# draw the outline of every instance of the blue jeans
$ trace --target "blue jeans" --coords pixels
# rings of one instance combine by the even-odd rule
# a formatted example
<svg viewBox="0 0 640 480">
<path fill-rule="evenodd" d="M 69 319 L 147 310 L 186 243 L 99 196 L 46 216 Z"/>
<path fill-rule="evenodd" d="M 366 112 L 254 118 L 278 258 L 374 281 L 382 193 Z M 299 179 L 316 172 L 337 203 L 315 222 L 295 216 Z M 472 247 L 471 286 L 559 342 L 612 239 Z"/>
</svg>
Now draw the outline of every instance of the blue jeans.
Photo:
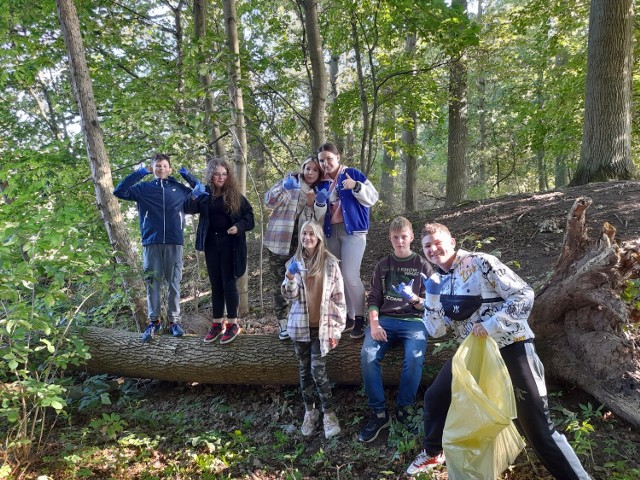
<svg viewBox="0 0 640 480">
<path fill-rule="evenodd" d="M 380 342 L 373 339 L 369 326 L 365 332 L 365 337 L 361 351 L 361 366 L 363 381 L 368 398 L 369 406 L 374 413 L 379 413 L 385 411 L 385 400 L 382 377 L 381 363 L 388 349 L 398 343 L 402 343 L 404 350 L 404 357 L 397 399 L 397 407 L 406 407 L 414 403 L 417 390 L 421 381 L 423 365 L 427 347 L 427 333 L 423 322 L 419 320 L 410 321 L 379 316 L 379 325 L 387 332 L 387 342 Z"/>
</svg>

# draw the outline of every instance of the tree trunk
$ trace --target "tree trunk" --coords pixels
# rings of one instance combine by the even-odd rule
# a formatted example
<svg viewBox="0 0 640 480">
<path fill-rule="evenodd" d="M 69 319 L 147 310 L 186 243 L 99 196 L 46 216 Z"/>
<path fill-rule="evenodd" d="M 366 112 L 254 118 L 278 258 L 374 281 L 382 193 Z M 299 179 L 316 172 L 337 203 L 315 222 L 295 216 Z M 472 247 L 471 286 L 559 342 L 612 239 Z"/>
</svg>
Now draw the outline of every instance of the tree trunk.
<svg viewBox="0 0 640 480">
<path fill-rule="evenodd" d="M 184 62 L 183 43 L 184 45 L 182 18 L 182 10 L 184 7 L 184 0 L 180 0 L 174 8 L 170 3 L 166 3 L 172 11 L 174 16 L 175 28 L 173 31 L 175 41 L 176 55 L 176 67 L 177 87 L 178 95 L 177 95 L 175 108 L 179 124 L 184 124 L 184 92 L 185 88 L 184 73 Z"/>
<path fill-rule="evenodd" d="M 592 395 L 617 414 L 637 427 L 640 427 L 640 363 L 638 348 L 630 334 L 638 312 L 621 300 L 620 294 L 629 279 L 638 278 L 640 269 L 640 239 L 619 243 L 615 242 L 616 229 L 606 222 L 598 240 L 593 242 L 586 234 L 585 212 L 591 203 L 590 198 L 577 198 L 569 214 L 563 248 L 551 280 L 537 296 L 529 323 L 537 336 L 536 345 L 545 361 L 545 367 L 548 375 L 575 385 Z"/>
<path fill-rule="evenodd" d="M 276 335 L 240 335 L 232 344 L 222 345 L 218 343 L 204 344 L 200 336 L 187 335 L 179 338 L 164 335 L 146 344 L 140 344 L 139 334 L 90 326 L 78 333 L 89 348 L 91 358 L 84 368 L 91 374 L 103 373 L 139 378 L 149 378 L 172 381 L 218 384 L 299 385 L 298 363 L 291 342 L 279 341 Z M 329 353 L 327 366 L 329 377 L 336 384 L 361 385 L 360 354 L 362 342 L 343 337 L 337 348 Z M 402 364 L 402 347 L 390 349 L 384 360 L 383 379 L 385 385 L 398 385 Z M 451 350 L 444 349 L 435 355 L 427 354 L 423 376 L 424 383 L 429 377 L 428 372 L 437 371 L 452 354 Z M 233 365 L 233 375 L 220 375 L 224 368 Z M 429 341 L 428 352 L 433 352 L 434 342 Z"/>
<path fill-rule="evenodd" d="M 449 206 L 459 203 L 466 198 L 467 184 L 467 119 L 468 115 L 467 94 L 467 71 L 466 58 L 463 54 L 456 60 L 452 61 L 450 68 L 449 89 L 448 141 L 446 192 L 445 204 Z M 466 13 L 467 5 L 467 0 L 453 0 L 452 5 L 461 5 Z"/>
<path fill-rule="evenodd" d="M 417 116 L 415 110 L 411 110 L 405 114 L 406 116 L 405 122 L 408 124 L 402 130 L 403 153 L 403 160 L 405 168 L 404 205 L 406 212 L 412 212 L 416 210 L 417 202 L 417 160 L 416 156 L 417 128 Z"/>
<path fill-rule="evenodd" d="M 311 100 L 310 117 L 309 121 L 312 139 L 312 148 L 314 152 L 318 147 L 325 142 L 325 132 L 324 128 L 327 85 L 327 74 L 324 61 L 323 48 L 323 44 L 319 26 L 317 4 L 317 0 L 301 0 L 304 11 L 304 22 L 308 43 L 312 74 L 311 91 Z"/>
<path fill-rule="evenodd" d="M 554 172 L 554 180 L 555 188 L 560 188 L 566 186 L 568 182 L 567 173 L 567 158 L 566 154 L 559 154 L 555 156 L 554 165 L 555 165 Z"/>
<path fill-rule="evenodd" d="M 389 116 L 383 120 L 384 127 L 383 132 L 383 148 L 382 169 L 380 179 L 379 199 L 385 211 L 388 215 L 392 215 L 394 211 L 394 185 L 396 162 L 396 139 L 395 116 L 392 109 Z"/>
<path fill-rule="evenodd" d="M 533 147 L 535 151 L 538 182 L 538 191 L 544 191 L 548 190 L 548 186 L 545 162 L 545 147 L 546 127 L 542 117 L 545 104 L 544 93 L 544 73 L 541 69 L 537 74 L 536 89 L 536 115 L 534 131 Z"/>
<path fill-rule="evenodd" d="M 405 167 L 404 176 L 404 207 L 407 212 L 414 212 L 417 207 L 417 160 L 416 156 L 417 130 L 417 115 L 414 108 L 410 107 L 404 114 L 405 118 L 402 133 L 403 155 L 402 159 Z M 415 33 L 411 33 L 406 36 L 405 41 L 404 53 L 409 57 L 413 56 L 415 53 L 417 37 Z"/>
<path fill-rule="evenodd" d="M 107 231 L 110 242 L 114 249 L 116 262 L 128 265 L 129 269 L 125 276 L 125 287 L 133 304 L 135 319 L 143 329 L 147 324 L 146 303 L 145 298 L 140 296 L 145 290 L 139 268 L 139 258 L 133 251 L 126 225 L 121 214 L 118 201 L 113 194 L 113 181 L 99 121 L 95 99 L 84 50 L 77 12 L 72 0 L 56 0 L 60 25 L 68 55 L 71 81 L 74 94 L 79 110 L 81 121 L 81 126 L 89 160 L 98 208 Z"/>
<path fill-rule="evenodd" d="M 586 85 L 583 134 L 580 160 L 571 185 L 582 185 L 593 182 L 615 179 L 631 179 L 635 174 L 635 169 L 631 157 L 631 121 L 633 57 L 633 25 L 634 17 L 632 0 L 592 0 L 590 8 Z"/>
<path fill-rule="evenodd" d="M 369 113 L 369 105 L 367 97 L 362 62 L 362 55 L 356 20 L 355 13 L 352 13 L 351 24 L 353 45 L 355 58 L 361 109 L 362 109 L 362 135 L 360 145 L 360 153 L 359 164 L 360 170 L 364 172 L 366 169 L 366 156 L 367 136 L 369 129 L 370 114 Z"/>
<path fill-rule="evenodd" d="M 233 135 L 233 141 L 235 172 L 242 194 L 246 194 L 247 143 L 244 112 L 244 106 L 242 90 L 240 85 L 241 77 L 239 44 L 237 28 L 238 23 L 235 0 L 223 0 L 225 32 L 229 58 L 229 96 L 231 104 L 231 131 Z M 246 272 L 237 282 L 240 299 L 239 306 L 239 314 L 245 314 L 249 311 L 248 294 L 248 278 Z"/>
<path fill-rule="evenodd" d="M 335 103 L 338 95 L 338 85 L 339 63 L 340 56 L 331 54 L 329 64 L 329 87 L 328 100 L 331 106 Z M 345 137 L 332 130 L 330 133 L 330 137 L 337 147 L 339 151 L 343 153 L 343 157 L 346 153 L 345 144 Z"/>
<path fill-rule="evenodd" d="M 481 60 L 478 67 L 478 97 L 477 101 L 478 109 L 478 126 L 477 163 L 477 182 L 482 188 L 486 192 L 487 175 L 486 164 L 487 114 L 486 113 L 486 80 L 484 70 L 484 63 L 486 55 L 481 51 Z M 477 13 L 476 20 L 478 24 L 482 25 L 483 19 L 483 1 L 479 0 L 477 7 Z"/>
<path fill-rule="evenodd" d="M 206 68 L 207 62 L 204 48 L 202 44 L 206 34 L 206 14 L 207 0 L 195 0 L 193 8 L 194 14 L 194 39 L 197 45 L 199 72 L 198 76 L 201 85 L 204 91 L 204 103 L 205 123 L 208 133 L 209 142 L 208 143 L 209 150 L 218 158 L 225 158 L 225 153 L 222 142 L 220 140 L 222 136 L 220 128 L 215 119 L 215 102 L 211 88 L 212 81 L 210 73 L 200 73 Z"/>
</svg>

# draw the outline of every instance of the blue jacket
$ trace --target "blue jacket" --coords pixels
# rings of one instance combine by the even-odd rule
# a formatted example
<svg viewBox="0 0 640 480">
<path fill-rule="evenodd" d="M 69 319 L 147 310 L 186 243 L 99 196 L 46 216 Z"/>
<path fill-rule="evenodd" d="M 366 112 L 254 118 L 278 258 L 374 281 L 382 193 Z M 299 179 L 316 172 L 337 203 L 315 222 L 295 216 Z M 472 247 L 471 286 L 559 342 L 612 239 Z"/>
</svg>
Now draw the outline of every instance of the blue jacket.
<svg viewBox="0 0 640 480">
<path fill-rule="evenodd" d="M 367 233 L 370 225 L 369 214 L 369 209 L 378 201 L 378 192 L 364 174 L 359 169 L 348 167 L 342 167 L 337 179 L 336 186 L 340 200 L 345 229 L 347 234 L 351 235 L 355 233 Z M 347 177 L 347 173 L 352 179 L 361 184 L 360 191 L 357 193 L 353 190 L 339 188 Z M 326 237 L 330 237 L 332 230 L 330 209 L 328 207 L 324 223 L 324 232 Z M 329 180 L 323 179 L 318 186 L 318 190 L 325 189 L 329 189 L 331 183 Z"/>
<path fill-rule="evenodd" d="M 135 201 L 137 203 L 142 241 L 143 246 L 154 244 L 172 244 L 183 245 L 184 217 L 184 205 L 185 197 L 191 193 L 191 189 L 171 177 L 162 180 L 154 178 L 150 181 L 137 183 L 146 175 L 137 171 L 124 178 L 118 185 L 113 192 L 115 196 L 123 200 Z"/>
</svg>

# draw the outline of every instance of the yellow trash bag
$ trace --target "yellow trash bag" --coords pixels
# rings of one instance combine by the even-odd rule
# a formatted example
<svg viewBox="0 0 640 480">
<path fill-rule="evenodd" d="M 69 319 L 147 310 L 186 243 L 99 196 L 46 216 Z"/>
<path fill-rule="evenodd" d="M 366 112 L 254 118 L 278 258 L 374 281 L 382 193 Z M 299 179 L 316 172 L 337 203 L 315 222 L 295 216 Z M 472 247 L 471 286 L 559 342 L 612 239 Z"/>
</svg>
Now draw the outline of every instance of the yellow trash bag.
<svg viewBox="0 0 640 480">
<path fill-rule="evenodd" d="M 470 334 L 461 344 L 452 360 L 452 399 L 444 426 L 443 442 L 448 478 L 452 480 L 495 480 L 513 462 L 525 445 L 512 420 L 517 417 L 514 392 L 508 371 L 499 351 L 497 343 L 490 337 L 478 337 Z"/>
</svg>

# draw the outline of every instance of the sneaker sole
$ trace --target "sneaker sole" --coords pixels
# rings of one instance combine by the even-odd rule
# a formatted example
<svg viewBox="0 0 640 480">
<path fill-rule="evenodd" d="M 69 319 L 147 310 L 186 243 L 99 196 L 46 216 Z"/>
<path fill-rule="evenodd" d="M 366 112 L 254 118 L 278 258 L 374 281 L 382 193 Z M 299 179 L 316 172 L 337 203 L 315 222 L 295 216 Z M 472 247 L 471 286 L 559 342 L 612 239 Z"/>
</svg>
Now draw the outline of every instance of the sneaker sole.
<svg viewBox="0 0 640 480">
<path fill-rule="evenodd" d="M 283 335 L 279 334 L 278 336 L 279 340 L 283 341 L 284 340 L 289 340 L 290 338 L 291 337 L 287 334 L 288 335 Z"/>
<path fill-rule="evenodd" d="M 359 339 L 364 337 L 364 332 L 359 333 L 355 333 L 352 331 L 349 336 L 353 339 Z"/>
<path fill-rule="evenodd" d="M 418 469 L 415 472 L 411 473 L 407 469 L 406 474 L 410 476 L 414 476 L 423 473 L 428 473 L 439 468 L 440 467 L 446 467 L 446 463 L 441 463 L 443 464 L 438 464 L 432 465 Z"/>
<path fill-rule="evenodd" d="M 222 334 L 222 332 L 220 332 L 217 336 L 210 339 L 205 338 L 203 339 L 203 343 L 211 343 L 217 340 Z"/>
<path fill-rule="evenodd" d="M 418 468 L 416 468 L 411 474 L 408 468 L 405 474 L 412 476 L 419 475 L 417 474 L 423 473 L 427 473 L 437 469 L 440 467 L 446 467 L 446 459 L 445 462 L 441 463 L 432 464 L 424 467 Z"/>
<path fill-rule="evenodd" d="M 358 434 L 358 441 L 362 442 L 363 443 L 368 443 L 374 441 L 378 436 L 382 430 L 389 427 L 391 423 L 391 418 L 388 418 L 387 422 L 379 428 L 376 432 L 374 436 L 369 439 L 363 439 L 360 434 L 359 436 Z"/>
</svg>

